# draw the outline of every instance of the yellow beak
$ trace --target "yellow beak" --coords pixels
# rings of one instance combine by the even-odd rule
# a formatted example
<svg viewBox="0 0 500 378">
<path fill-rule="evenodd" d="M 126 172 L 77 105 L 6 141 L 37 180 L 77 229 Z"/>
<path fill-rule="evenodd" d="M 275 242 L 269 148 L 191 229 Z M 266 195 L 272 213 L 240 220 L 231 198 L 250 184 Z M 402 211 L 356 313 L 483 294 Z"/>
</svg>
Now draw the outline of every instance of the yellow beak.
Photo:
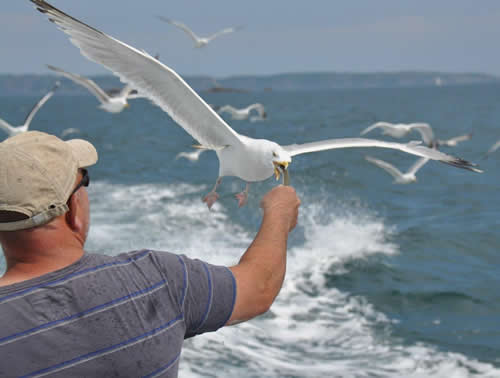
<svg viewBox="0 0 500 378">
<path fill-rule="evenodd" d="M 288 167 L 289 163 L 287 162 L 273 162 L 274 166 L 274 173 L 277 181 L 278 179 L 279 181 L 281 174 L 281 169 L 285 173 Z"/>
</svg>

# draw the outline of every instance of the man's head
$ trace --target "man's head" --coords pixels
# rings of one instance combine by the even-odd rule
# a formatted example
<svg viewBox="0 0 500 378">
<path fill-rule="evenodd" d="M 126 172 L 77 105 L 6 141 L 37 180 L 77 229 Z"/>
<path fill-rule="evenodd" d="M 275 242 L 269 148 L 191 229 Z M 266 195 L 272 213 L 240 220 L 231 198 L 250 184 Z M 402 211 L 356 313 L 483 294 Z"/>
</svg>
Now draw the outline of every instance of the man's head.
<svg viewBox="0 0 500 378">
<path fill-rule="evenodd" d="M 52 135 L 35 131 L 30 131 L 7 139 L 0 144 L 0 231 L 14 231 L 36 227 L 47 223 L 68 211 L 67 201 L 73 193 L 79 173 L 79 169 L 90 166 L 96 163 L 98 158 L 96 150 L 89 142 L 79 139 L 64 141 Z"/>
</svg>

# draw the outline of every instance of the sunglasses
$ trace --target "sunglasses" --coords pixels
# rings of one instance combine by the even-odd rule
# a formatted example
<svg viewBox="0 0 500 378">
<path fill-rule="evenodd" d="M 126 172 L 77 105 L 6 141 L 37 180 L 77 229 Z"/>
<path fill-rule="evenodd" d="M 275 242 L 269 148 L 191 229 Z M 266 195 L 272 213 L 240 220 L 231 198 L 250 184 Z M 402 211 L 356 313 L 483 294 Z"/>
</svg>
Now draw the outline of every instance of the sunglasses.
<svg viewBox="0 0 500 378">
<path fill-rule="evenodd" d="M 90 178 L 86 169 L 81 169 L 83 173 L 82 179 L 74 189 L 70 195 L 70 197 L 78 190 L 83 186 L 87 188 L 90 182 Z"/>
</svg>

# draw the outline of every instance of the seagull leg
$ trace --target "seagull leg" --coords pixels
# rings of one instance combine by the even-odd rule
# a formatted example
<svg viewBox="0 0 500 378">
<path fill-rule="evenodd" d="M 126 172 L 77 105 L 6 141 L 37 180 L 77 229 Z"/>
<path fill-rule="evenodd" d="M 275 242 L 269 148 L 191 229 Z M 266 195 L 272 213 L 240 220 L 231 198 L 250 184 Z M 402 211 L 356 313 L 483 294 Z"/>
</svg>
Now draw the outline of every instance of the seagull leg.
<svg viewBox="0 0 500 378">
<path fill-rule="evenodd" d="M 248 196 L 249 187 L 249 183 L 247 183 L 245 188 L 242 192 L 235 195 L 238 200 L 238 206 L 240 207 L 244 206 L 247 202 Z"/>
<path fill-rule="evenodd" d="M 222 177 L 218 177 L 214 186 L 212 190 L 203 198 L 203 203 L 204 201 L 207 205 L 209 209 L 210 209 L 217 200 L 219 197 L 219 196 L 216 192 L 216 190 L 219 184 L 221 183 Z"/>
</svg>

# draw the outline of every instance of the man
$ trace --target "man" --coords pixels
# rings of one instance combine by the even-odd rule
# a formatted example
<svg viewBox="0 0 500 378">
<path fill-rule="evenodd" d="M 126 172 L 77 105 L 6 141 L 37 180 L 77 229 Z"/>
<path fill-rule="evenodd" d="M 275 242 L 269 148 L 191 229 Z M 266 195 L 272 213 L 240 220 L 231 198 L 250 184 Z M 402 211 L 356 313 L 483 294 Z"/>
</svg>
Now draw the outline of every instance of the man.
<svg viewBox="0 0 500 378">
<path fill-rule="evenodd" d="M 262 198 L 263 220 L 257 235 L 237 265 L 228 268 L 209 264 L 180 255 L 144 250 L 125 253 L 114 257 L 83 252 L 89 226 L 89 199 L 85 188 L 89 183 L 89 174 L 85 168 L 97 163 L 97 152 L 91 144 L 82 140 L 63 141 L 52 135 L 33 131 L 10 138 L 0 144 L 0 240 L 7 263 L 7 271 L 0 279 L 0 376 L 43 376 L 72 377 L 151 376 L 176 377 L 183 339 L 252 318 L 267 311 L 281 288 L 285 273 L 287 236 L 296 224 L 300 202 L 292 188 L 279 185 Z"/>
</svg>

